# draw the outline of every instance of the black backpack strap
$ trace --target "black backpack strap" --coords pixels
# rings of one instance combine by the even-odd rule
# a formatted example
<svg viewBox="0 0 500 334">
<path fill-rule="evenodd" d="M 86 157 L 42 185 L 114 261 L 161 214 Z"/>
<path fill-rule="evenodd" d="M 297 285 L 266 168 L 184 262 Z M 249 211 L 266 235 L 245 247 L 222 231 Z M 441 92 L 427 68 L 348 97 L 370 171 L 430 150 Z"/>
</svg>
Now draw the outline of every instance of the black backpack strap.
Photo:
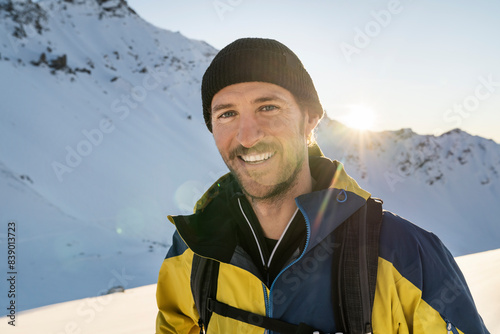
<svg viewBox="0 0 500 334">
<path fill-rule="evenodd" d="M 371 318 L 377 278 L 379 240 L 382 217 L 382 201 L 370 198 L 365 205 L 357 211 L 340 226 L 335 231 L 335 240 L 341 243 L 340 251 L 336 252 L 333 257 L 332 296 L 333 300 L 339 302 L 335 312 L 336 323 L 345 332 L 352 334 L 371 333 Z"/>
<path fill-rule="evenodd" d="M 281 320 L 267 317 L 237 308 L 231 306 L 213 299 L 208 299 L 208 307 L 210 311 L 222 316 L 227 317 L 276 332 L 283 334 L 311 334 L 315 332 L 313 328 L 301 322 L 299 325 L 291 324 Z"/>
<path fill-rule="evenodd" d="M 200 317 L 198 324 L 200 327 L 200 333 L 204 333 L 206 330 L 211 317 L 212 312 L 208 310 L 207 301 L 212 298 L 215 299 L 217 291 L 217 285 L 219 269 L 219 262 L 209 259 L 201 257 L 194 253 L 193 257 L 191 275 L 191 288 L 194 301 Z"/>
<path fill-rule="evenodd" d="M 196 307 L 200 317 L 198 324 L 200 327 L 200 333 L 205 333 L 212 314 L 215 313 L 221 316 L 228 317 L 253 325 L 284 334 L 313 334 L 315 329 L 303 323 L 296 325 L 243 310 L 231 306 L 223 303 L 216 300 L 217 286 L 219 266 L 219 262 L 210 259 L 204 258 L 194 254 L 193 258 L 191 276 L 191 288 Z"/>
</svg>

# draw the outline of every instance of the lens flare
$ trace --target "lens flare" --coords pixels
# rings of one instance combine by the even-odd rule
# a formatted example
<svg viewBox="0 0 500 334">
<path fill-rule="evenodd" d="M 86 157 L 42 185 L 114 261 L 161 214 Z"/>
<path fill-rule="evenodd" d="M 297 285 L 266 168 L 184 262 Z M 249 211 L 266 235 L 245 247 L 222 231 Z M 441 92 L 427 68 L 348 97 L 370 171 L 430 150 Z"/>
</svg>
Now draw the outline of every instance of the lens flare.
<svg viewBox="0 0 500 334">
<path fill-rule="evenodd" d="M 364 105 L 354 105 L 349 107 L 349 111 L 341 121 L 347 126 L 354 129 L 361 130 L 371 130 L 373 127 L 376 119 L 376 115 L 375 111 L 371 108 Z"/>
</svg>

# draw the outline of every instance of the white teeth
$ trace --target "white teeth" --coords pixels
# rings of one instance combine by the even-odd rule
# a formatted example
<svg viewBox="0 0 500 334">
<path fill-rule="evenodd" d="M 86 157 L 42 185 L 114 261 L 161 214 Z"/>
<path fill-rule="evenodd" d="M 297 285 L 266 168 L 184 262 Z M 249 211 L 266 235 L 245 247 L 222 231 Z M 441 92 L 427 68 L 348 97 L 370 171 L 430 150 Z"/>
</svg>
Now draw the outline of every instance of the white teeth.
<svg viewBox="0 0 500 334">
<path fill-rule="evenodd" d="M 252 155 L 247 155 L 241 156 L 241 159 L 245 161 L 245 162 L 256 163 L 264 161 L 270 158 L 274 155 L 274 151 L 273 153 L 267 153 Z"/>
</svg>

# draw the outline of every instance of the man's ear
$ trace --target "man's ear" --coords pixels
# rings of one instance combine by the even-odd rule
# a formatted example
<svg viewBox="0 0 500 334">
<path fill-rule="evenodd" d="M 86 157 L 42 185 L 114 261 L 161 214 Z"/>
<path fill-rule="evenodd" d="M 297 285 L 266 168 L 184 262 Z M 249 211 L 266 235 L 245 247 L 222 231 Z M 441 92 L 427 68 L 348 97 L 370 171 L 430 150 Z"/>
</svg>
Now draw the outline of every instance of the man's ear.
<svg viewBox="0 0 500 334">
<path fill-rule="evenodd" d="M 319 123 L 320 119 L 319 115 L 316 113 L 311 113 L 308 111 L 304 114 L 306 115 L 305 120 L 305 133 L 308 138 L 310 135 Z"/>
</svg>

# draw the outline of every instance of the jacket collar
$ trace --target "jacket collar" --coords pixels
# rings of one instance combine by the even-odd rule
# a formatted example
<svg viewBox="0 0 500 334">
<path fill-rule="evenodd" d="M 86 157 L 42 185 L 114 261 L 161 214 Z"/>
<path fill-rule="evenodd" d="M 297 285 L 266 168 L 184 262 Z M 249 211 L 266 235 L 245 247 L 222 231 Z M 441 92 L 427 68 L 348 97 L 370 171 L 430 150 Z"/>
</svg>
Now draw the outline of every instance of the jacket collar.
<svg viewBox="0 0 500 334">
<path fill-rule="evenodd" d="M 343 222 L 363 205 L 371 195 L 361 188 L 345 171 L 341 163 L 322 157 L 311 157 L 310 161 L 311 173 L 319 186 L 323 189 L 302 195 L 296 198 L 297 205 L 306 219 L 308 238 L 305 251 L 310 250 L 336 229 Z M 237 197 L 242 195 L 232 174 L 226 174 L 214 183 L 200 199 L 195 206 L 195 213 L 188 216 L 168 216 L 169 220 L 175 224 L 184 242 L 197 254 L 219 260 L 223 262 L 230 262 L 233 253 L 237 245 L 237 235 L 231 211 Z"/>
<path fill-rule="evenodd" d="M 309 238 L 305 251 L 310 250 L 336 229 L 343 222 L 366 203 L 366 200 L 370 197 L 370 193 L 362 189 L 353 178 L 350 177 L 345 171 L 342 163 L 324 158 L 318 158 L 310 161 L 312 175 L 317 177 L 319 183 L 325 182 L 325 177 L 329 184 L 328 188 L 305 194 L 296 198 L 297 205 L 305 217 L 308 230 Z"/>
</svg>

